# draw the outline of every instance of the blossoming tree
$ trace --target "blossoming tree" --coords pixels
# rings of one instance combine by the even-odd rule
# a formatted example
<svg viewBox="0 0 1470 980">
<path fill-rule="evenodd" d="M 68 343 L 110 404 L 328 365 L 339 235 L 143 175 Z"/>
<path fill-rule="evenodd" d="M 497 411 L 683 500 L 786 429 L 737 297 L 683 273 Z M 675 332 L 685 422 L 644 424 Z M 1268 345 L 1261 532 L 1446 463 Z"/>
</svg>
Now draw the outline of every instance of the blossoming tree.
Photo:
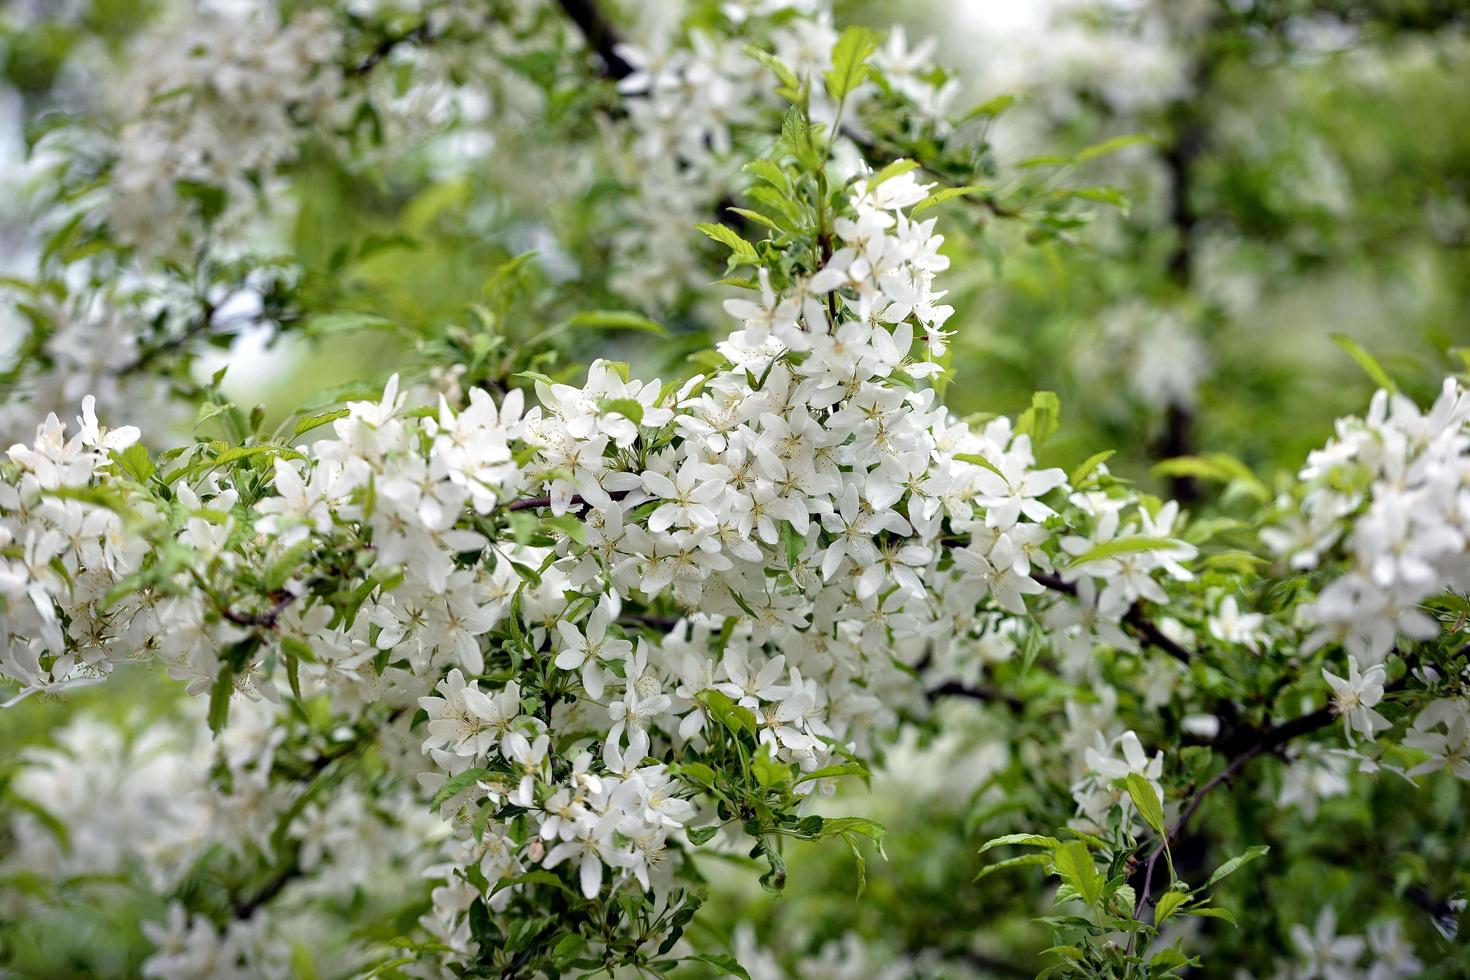
<svg viewBox="0 0 1470 980">
<path fill-rule="evenodd" d="M 1068 471 L 1046 456 L 1062 407 L 1044 391 L 1017 417 L 958 418 L 944 403 L 954 383 L 945 277 L 974 256 L 945 238 L 1015 221 L 1036 241 L 1070 237 L 1112 195 L 1070 182 L 1070 169 L 1114 145 L 1055 159 L 998 193 L 983 128 L 1002 104 L 954 111 L 955 83 L 896 36 L 836 26 L 818 3 L 754 2 L 653 12 L 630 34 L 594 3 L 292 4 L 192 14 L 147 33 L 114 115 L 56 121 L 37 146 L 56 180 L 35 276 L 10 283 L 29 328 L 6 389 L 5 424 L 27 429 L 0 464 L 0 664 L 14 712 L 92 684 L 128 689 L 137 662 L 156 665 L 186 693 L 171 718 L 118 725 L 84 715 L 5 766 L 12 919 L 24 924 L 24 895 L 66 896 L 119 879 L 150 895 L 145 976 L 536 976 L 773 974 L 768 955 L 704 928 L 713 864 L 728 857 L 772 893 L 787 888 L 793 856 L 831 840 L 848 847 L 857 899 L 886 835 L 855 792 L 904 731 L 943 729 L 949 701 L 979 701 L 1011 758 L 992 787 L 1010 824 L 973 842 L 986 887 L 1001 873 L 1055 934 L 1047 949 L 1007 949 L 1005 962 L 1062 976 L 1164 977 L 1213 959 L 1237 910 L 1216 895 L 1269 862 L 1249 826 L 1202 840 L 1212 802 L 1281 779 L 1345 778 L 1348 768 L 1454 795 L 1470 774 L 1465 617 L 1470 614 L 1470 395 L 1451 377 L 1432 405 L 1417 405 L 1361 350 L 1383 391 L 1274 487 L 1230 460 L 1234 510 L 1191 512 L 1110 472 L 1107 446 Z M 342 387 L 272 425 L 201 367 L 205 351 L 262 322 L 282 335 L 382 337 L 404 353 L 392 377 Z M 403 229 L 356 228 L 345 242 L 313 241 L 310 160 L 420 188 Z M 451 236 L 538 242 L 542 258 L 467 244 L 483 283 L 466 296 L 453 276 L 428 275 L 389 313 L 364 286 L 378 262 L 426 246 L 445 211 L 469 217 Z M 1411 976 L 1424 965 L 1391 919 L 1339 938 L 1330 907 L 1297 911 L 1297 940 L 1314 969 Z M 577 364 L 574 343 L 634 330 L 677 352 L 657 378 L 609 355 Z M 909 975 L 1002 973 L 979 921 L 975 946 L 915 952 Z M 506 145 L 549 169 L 483 185 L 464 165 Z M 1404 881 L 1453 923 L 1453 898 L 1411 870 Z M 271 216 L 295 210 L 295 253 L 270 240 Z"/>
</svg>

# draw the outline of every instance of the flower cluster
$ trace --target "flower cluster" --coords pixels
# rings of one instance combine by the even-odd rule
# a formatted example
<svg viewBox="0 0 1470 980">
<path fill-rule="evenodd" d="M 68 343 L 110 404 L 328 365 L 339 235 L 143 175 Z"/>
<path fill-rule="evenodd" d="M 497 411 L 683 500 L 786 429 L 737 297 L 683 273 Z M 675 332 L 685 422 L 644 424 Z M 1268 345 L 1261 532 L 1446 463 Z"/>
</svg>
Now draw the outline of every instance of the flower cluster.
<svg viewBox="0 0 1470 980">
<path fill-rule="evenodd" d="M 1390 725 L 1376 709 L 1385 694 L 1385 659 L 1401 645 L 1437 637 L 1441 627 L 1422 605 L 1449 590 L 1462 594 L 1470 585 L 1470 396 L 1451 378 L 1427 412 L 1403 395 L 1379 390 L 1364 417 L 1339 420 L 1335 439 L 1310 455 L 1300 474 L 1306 491 L 1285 524 L 1264 531 L 1262 537 L 1296 569 L 1322 569 L 1330 578 L 1300 614 L 1313 629 L 1304 646 L 1308 650 L 1339 643 L 1347 650 L 1347 677 L 1323 670 L 1347 731 L 1371 739 Z M 1470 707 L 1461 696 L 1432 701 L 1419 715 L 1405 743 L 1431 756 L 1408 772 L 1415 775 L 1444 768 L 1470 779 Z M 1433 687 L 1441 678 L 1429 667 L 1422 678 Z"/>
<path fill-rule="evenodd" d="M 906 214 L 928 191 L 907 174 L 855 181 L 833 253 L 779 295 L 763 270 L 755 298 L 727 304 L 743 323 L 719 348 L 731 366 L 677 385 L 635 381 L 610 362 L 594 363 L 583 387 L 539 380 L 538 406 L 473 390 L 464 409 L 410 410 L 395 379 L 377 402 L 351 402 L 330 421 L 334 436 L 298 450 L 261 446 L 270 463 L 236 470 L 203 452 L 165 478 L 136 446 L 137 430 L 103 431 L 88 406 L 73 437 L 52 417 L 33 446 L 13 447 L 0 527 L 21 554 L 7 564 L 5 672 L 32 692 L 97 679 L 119 662 L 152 653 L 222 714 L 237 699 L 281 700 L 280 665 L 289 658 L 300 695 L 327 694 L 337 712 L 391 711 L 389 733 L 422 738 L 423 762 L 395 749 L 395 769 L 418 782 L 460 831 L 444 870 L 474 863 L 501 908 L 528 886 L 506 881 L 533 867 L 570 866 L 588 899 L 630 883 L 672 901 L 670 847 L 696 815 L 690 791 L 709 787 L 670 760 L 713 756 L 735 726 L 760 754 L 800 775 L 799 794 L 824 786 L 833 752 L 868 754 L 899 708 L 923 705 L 904 665 L 963 655 L 955 642 L 1023 616 L 1061 554 L 1071 556 L 1058 604 L 1097 603 L 1072 621 L 1115 625 L 1131 601 L 1162 595 L 1153 575 L 1186 576 L 1187 545 L 1165 542 L 1175 517 L 1100 490 L 1071 494 L 1062 470 L 1037 468 L 1031 435 L 1001 418 L 974 432 L 916 384 L 935 373 L 949 311 L 933 278 L 945 265 L 933 227 Z M 431 928 L 456 950 L 472 949 L 467 913 L 484 888 L 453 874 L 437 892 Z M 1096 548 L 1138 534 L 1145 545 L 1106 558 Z"/>
<path fill-rule="evenodd" d="M 745 182 L 739 167 L 747 157 L 752 134 L 769 133 L 785 103 L 775 95 L 776 80 L 766 63 L 751 55 L 753 36 L 794 79 L 819 79 L 832 68 L 831 53 L 838 38 L 826 0 L 779 0 L 763 3 L 725 4 L 721 13 L 730 23 L 721 30 L 682 25 L 675 6 L 648 7 L 631 41 L 615 48 L 631 71 L 616 86 L 626 98 L 629 127 L 617 133 L 629 192 L 617 242 L 622 262 L 615 284 L 626 295 L 672 302 L 681 287 L 701 284 L 706 271 L 690 251 L 690 228 L 714 215 Z M 932 41 L 910 49 L 901 28 L 894 30 L 872 60 L 892 92 L 905 99 L 916 120 L 941 123 L 959 87 L 931 64 Z M 868 81 L 847 94 L 840 107 L 819 85 L 811 87 L 809 112 L 813 122 L 857 135 L 865 134 L 864 107 L 878 99 L 878 85 Z M 851 143 L 843 143 L 838 152 L 857 155 Z"/>
<path fill-rule="evenodd" d="M 337 60 L 342 41 L 326 11 L 306 11 L 283 24 L 269 5 L 202 12 L 169 30 L 147 36 L 134 60 L 135 72 L 121 94 L 124 124 L 118 138 L 107 205 L 113 230 L 122 240 L 150 253 L 169 253 L 199 234 L 196 224 L 201 214 L 213 218 L 211 198 L 250 200 L 250 180 L 270 179 L 276 168 L 294 158 L 306 130 L 332 116 L 343 79 Z M 192 191 L 197 195 L 192 209 L 183 196 Z"/>
</svg>

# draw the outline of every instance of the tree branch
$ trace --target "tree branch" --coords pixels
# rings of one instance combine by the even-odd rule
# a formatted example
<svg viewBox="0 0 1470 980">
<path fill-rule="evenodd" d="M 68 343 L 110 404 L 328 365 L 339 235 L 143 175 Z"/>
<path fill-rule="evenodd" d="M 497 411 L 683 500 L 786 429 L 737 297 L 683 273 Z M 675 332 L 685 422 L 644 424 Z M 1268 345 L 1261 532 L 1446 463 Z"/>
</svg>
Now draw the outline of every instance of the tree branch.
<svg viewBox="0 0 1470 980">
<path fill-rule="evenodd" d="M 926 699 L 932 702 L 944 697 L 960 697 L 991 704 L 1002 703 L 1016 713 L 1021 713 L 1026 708 L 1026 702 L 1019 698 L 989 685 L 969 685 L 957 680 L 942 682 L 938 687 L 924 690 Z"/>
<path fill-rule="evenodd" d="M 1145 904 L 1151 901 L 1151 885 L 1155 865 L 1168 844 L 1176 840 L 1209 793 L 1235 776 L 1253 759 L 1264 754 L 1273 753 L 1295 739 L 1332 724 L 1339 715 L 1329 703 L 1314 711 L 1277 725 L 1237 733 L 1224 744 L 1236 747 L 1233 755 L 1222 770 L 1204 784 L 1190 799 L 1174 824 L 1149 854 L 1145 865 L 1143 881 L 1134 915 L 1139 917 Z M 1412 674 L 1407 670 L 1401 677 L 1384 688 L 1385 695 L 1403 690 Z"/>
<path fill-rule="evenodd" d="M 416 27 L 401 34 L 384 37 L 363 60 L 349 68 L 346 73 L 350 77 L 360 77 L 369 73 L 398 47 L 408 44 L 416 44 L 429 39 L 431 35 L 427 20 Z"/>
<path fill-rule="evenodd" d="M 563 11 L 576 26 L 586 42 L 602 62 L 605 74 L 616 82 L 633 74 L 634 68 L 615 50 L 621 42 L 618 36 L 594 0 L 558 0 Z"/>
<path fill-rule="evenodd" d="M 508 511 L 517 511 L 551 506 L 551 500 L 550 495 L 513 500 L 505 504 L 500 508 Z M 580 495 L 572 495 L 569 499 L 569 508 L 587 506 L 588 502 Z M 631 490 L 609 491 L 608 496 L 615 501 L 622 500 L 632 492 Z"/>
<path fill-rule="evenodd" d="M 295 594 L 287 593 L 276 601 L 270 609 L 262 613 L 239 613 L 228 607 L 222 605 L 220 611 L 222 616 L 230 622 L 243 627 L 255 627 L 274 628 L 283 612 L 300 597 Z"/>
<path fill-rule="evenodd" d="M 1133 632 L 1137 638 L 1163 651 L 1186 666 L 1192 662 L 1193 656 L 1189 650 L 1167 636 L 1144 612 L 1140 603 L 1135 601 L 1120 621 Z M 1076 597 L 1078 592 L 1075 584 L 1064 580 L 1055 574 L 1035 571 L 1030 574 L 1033 580 L 1053 591 Z"/>
</svg>

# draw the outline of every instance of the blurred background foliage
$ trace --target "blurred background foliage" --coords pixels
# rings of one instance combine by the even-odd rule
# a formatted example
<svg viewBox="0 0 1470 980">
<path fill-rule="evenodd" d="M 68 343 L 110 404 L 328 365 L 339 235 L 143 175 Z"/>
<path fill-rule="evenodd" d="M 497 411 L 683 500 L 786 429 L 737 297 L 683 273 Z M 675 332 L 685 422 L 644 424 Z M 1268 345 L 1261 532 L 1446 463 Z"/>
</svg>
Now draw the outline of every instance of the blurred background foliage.
<svg viewBox="0 0 1470 980">
<path fill-rule="evenodd" d="M 838 3 L 839 18 L 934 37 L 970 101 L 1016 99 L 989 131 L 1003 183 L 1023 178 L 1027 159 L 1136 135 L 1133 145 L 1077 167 L 1078 180 L 1119 189 L 1126 207 L 1103 207 L 1064 241 L 1026 242 L 1025 232 L 959 199 L 940 206 L 956 333 L 948 403 L 959 413 L 1017 414 L 1040 389 L 1059 393 L 1064 423 L 1043 461 L 1070 467 L 1100 448 L 1115 448 L 1114 471 L 1200 506 L 1230 506 L 1218 483 L 1163 478 L 1153 467 L 1172 456 L 1227 452 L 1268 482 L 1324 441 L 1336 416 L 1360 411 L 1375 384 L 1330 337 L 1340 332 L 1375 354 L 1400 386 L 1423 399 L 1470 340 L 1470 6 L 1455 0 L 911 0 Z M 609 93 L 565 80 L 544 119 L 558 134 L 500 126 L 479 167 L 441 172 L 430 144 L 380 146 L 355 168 L 325 147 L 299 160 L 291 177 L 296 213 L 278 229 L 283 249 L 301 257 L 303 308 L 361 310 L 382 322 L 322 318 L 278 339 L 273 324 L 239 339 L 207 368 L 228 364 L 227 386 L 239 401 L 264 403 L 272 419 L 374 384 L 412 361 L 421 345 L 465 344 L 478 317 L 492 317 L 525 342 L 583 308 L 625 308 L 628 298 L 607 291 L 605 212 L 556 191 L 590 161 L 565 155 L 568 133 L 594 142 Z M 1037 877 L 1010 873 L 971 883 L 984 864 L 977 845 L 998 834 L 1066 822 L 1071 806 L 1065 786 L 1046 800 L 1019 794 L 1026 738 L 958 702 L 959 734 L 912 730 L 867 791 L 853 790 L 839 804 L 888 825 L 887 861 L 870 862 L 862 901 L 849 854 L 836 843 L 793 852 L 789 888 L 776 900 L 716 858 L 706 861 L 716 893 L 697 922 L 711 944 L 750 953 L 750 936 L 811 976 L 879 976 L 879 966 L 843 955 L 842 936 L 879 937 L 895 950 L 939 947 L 985 975 L 1029 976 L 1048 931 L 1031 919 L 1045 903 Z M 1219 902 L 1240 912 L 1240 929 L 1192 918 L 1221 944 L 1210 963 L 1268 975 L 1288 945 L 1288 929 L 1331 902 L 1342 921 L 1365 922 L 1387 905 L 1409 910 L 1410 936 L 1441 977 L 1470 975 L 1470 958 L 1435 926 L 1444 909 L 1400 884 L 1428 869 L 1470 867 L 1464 788 L 1446 776 L 1422 792 L 1387 778 L 1367 792 L 1276 810 L 1245 794 L 1212 796 L 1207 817 L 1224 830 L 1223 852 L 1266 841 L 1272 856 L 1226 884 Z M 0 169 L 0 267 L 13 268 L 34 234 L 18 166 L 25 130 L 77 98 L 96 66 L 119 54 L 163 5 L 146 0 L 10 0 L 0 11 L 6 166 Z M 8 950 L 18 975 L 121 972 L 141 951 L 135 916 L 93 905 L 36 911 L 33 933 Z M 175 710 L 171 683 L 141 674 L 99 690 L 0 713 L 0 742 L 12 756 L 78 711 L 142 720 Z M 674 339 L 590 333 L 578 338 L 578 359 L 609 355 L 649 372 L 676 370 L 724 321 L 716 308 L 650 300 L 640 311 L 669 326 Z M 1356 872 L 1368 843 L 1393 858 L 1368 879 Z M 691 238 L 689 263 L 717 279 L 720 265 Z M 615 194 L 616 183 L 591 181 L 589 194 Z M 1206 867 L 1209 856 L 1182 854 L 1182 867 Z"/>
</svg>

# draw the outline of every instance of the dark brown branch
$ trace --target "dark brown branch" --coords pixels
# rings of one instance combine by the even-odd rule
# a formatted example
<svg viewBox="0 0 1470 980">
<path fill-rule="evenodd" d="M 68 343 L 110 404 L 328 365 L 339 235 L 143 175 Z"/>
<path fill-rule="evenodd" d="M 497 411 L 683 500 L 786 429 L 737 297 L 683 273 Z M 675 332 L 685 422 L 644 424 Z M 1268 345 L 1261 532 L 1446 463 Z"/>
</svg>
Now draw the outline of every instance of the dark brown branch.
<svg viewBox="0 0 1470 980">
<path fill-rule="evenodd" d="M 251 627 L 274 628 L 282 614 L 299 596 L 289 593 L 278 599 L 269 610 L 261 613 L 239 613 L 225 605 L 221 607 L 221 615 L 230 622 L 243 627 Z"/>
<path fill-rule="evenodd" d="M 347 70 L 348 77 L 360 77 L 370 72 L 400 46 L 419 43 L 430 38 L 429 24 L 426 22 L 404 33 L 383 38 L 367 56 Z"/>
<path fill-rule="evenodd" d="M 993 704 L 998 703 L 1004 704 L 1014 712 L 1019 713 L 1023 712 L 1026 706 L 1026 701 L 988 685 L 968 685 L 959 681 L 947 681 L 934 688 L 925 690 L 925 698 L 932 702 L 944 697 L 960 697 Z"/>
<path fill-rule="evenodd" d="M 1167 636 L 1144 612 L 1140 603 L 1134 602 L 1121 620 L 1140 640 L 1161 650 L 1185 665 L 1192 661 L 1192 655 L 1189 650 Z M 1031 576 L 1033 580 L 1053 591 L 1073 596 L 1077 595 L 1076 586 L 1051 573 L 1033 572 Z"/>
<path fill-rule="evenodd" d="M 1339 715 L 1330 704 L 1311 712 L 1273 726 L 1235 733 L 1222 746 L 1233 753 L 1225 767 L 1203 785 L 1190 799 L 1174 824 L 1149 854 L 1143 872 L 1143 880 L 1134 914 L 1136 919 L 1151 899 L 1151 885 L 1155 867 L 1166 846 L 1177 838 L 1197 811 L 1208 794 L 1237 775 L 1256 757 L 1276 752 L 1295 739 L 1330 725 Z M 1412 670 L 1406 670 L 1401 677 L 1384 688 L 1385 695 L 1403 690 L 1412 676 Z"/>
<path fill-rule="evenodd" d="M 625 614 L 619 617 L 619 622 L 632 625 L 643 626 L 667 633 L 672 631 L 684 619 L 640 614 Z"/>
<path fill-rule="evenodd" d="M 201 303 L 200 316 L 183 333 L 144 350 L 131 362 L 113 370 L 114 375 L 127 375 L 147 367 L 155 360 L 165 354 L 183 347 L 196 338 L 213 328 L 219 307 L 205 298 Z"/>
<path fill-rule="evenodd" d="M 549 495 L 529 498 L 523 498 L 511 501 L 503 505 L 502 509 L 509 511 L 515 511 L 547 507 L 551 506 L 551 499 Z M 580 495 L 571 495 L 568 508 L 587 506 L 587 501 Z M 630 490 L 609 491 L 608 496 L 615 501 L 621 500 L 630 494 Z"/>
<path fill-rule="evenodd" d="M 1122 620 L 1123 624 L 1131 629 L 1142 640 L 1168 654 L 1181 663 L 1187 666 L 1192 662 L 1192 655 L 1188 650 L 1170 638 L 1150 619 L 1143 613 L 1140 605 L 1136 603 L 1129 608 Z"/>
<path fill-rule="evenodd" d="M 634 69 L 616 50 L 620 43 L 619 37 L 594 0 L 559 0 L 559 5 L 576 26 L 587 43 L 603 64 L 605 75 L 614 80 L 621 80 L 633 74 Z"/>
</svg>

